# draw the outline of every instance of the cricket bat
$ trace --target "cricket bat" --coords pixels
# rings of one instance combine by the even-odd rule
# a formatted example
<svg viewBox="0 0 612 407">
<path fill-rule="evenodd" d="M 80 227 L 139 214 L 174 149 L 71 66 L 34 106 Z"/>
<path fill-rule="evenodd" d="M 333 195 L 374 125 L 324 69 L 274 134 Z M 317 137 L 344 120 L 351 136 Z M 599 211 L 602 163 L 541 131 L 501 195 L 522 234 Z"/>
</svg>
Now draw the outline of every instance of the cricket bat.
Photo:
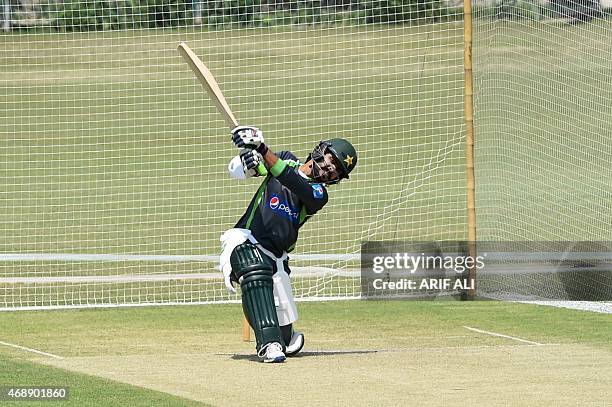
<svg viewBox="0 0 612 407">
<path fill-rule="evenodd" d="M 190 67 L 213 102 L 223 117 L 226 124 L 231 130 L 239 125 L 226 100 L 216 80 L 208 68 L 190 48 L 185 42 L 180 42 L 177 49 Z M 267 175 L 267 170 L 262 162 L 257 169 L 259 174 L 263 176 Z"/>
</svg>

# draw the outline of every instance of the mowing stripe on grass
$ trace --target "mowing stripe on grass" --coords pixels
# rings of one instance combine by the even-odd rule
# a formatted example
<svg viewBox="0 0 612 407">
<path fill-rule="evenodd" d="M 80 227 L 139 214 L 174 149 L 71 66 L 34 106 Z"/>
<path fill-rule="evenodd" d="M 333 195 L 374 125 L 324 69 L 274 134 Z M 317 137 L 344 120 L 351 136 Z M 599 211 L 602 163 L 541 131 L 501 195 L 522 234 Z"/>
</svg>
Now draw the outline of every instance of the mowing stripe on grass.
<svg viewBox="0 0 612 407">
<path fill-rule="evenodd" d="M 485 334 L 509 339 L 533 345 L 541 346 L 545 345 L 545 344 L 527 340 L 511 336 L 493 332 L 481 330 L 476 328 L 465 326 L 463 326 L 463 328 L 476 332 Z"/>
<path fill-rule="evenodd" d="M 26 351 L 53 358 L 58 359 L 63 359 L 63 358 L 57 355 L 52 354 L 34 349 L 14 344 L 1 341 L 0 340 L 0 345 L 4 345 L 10 347 Z"/>
</svg>

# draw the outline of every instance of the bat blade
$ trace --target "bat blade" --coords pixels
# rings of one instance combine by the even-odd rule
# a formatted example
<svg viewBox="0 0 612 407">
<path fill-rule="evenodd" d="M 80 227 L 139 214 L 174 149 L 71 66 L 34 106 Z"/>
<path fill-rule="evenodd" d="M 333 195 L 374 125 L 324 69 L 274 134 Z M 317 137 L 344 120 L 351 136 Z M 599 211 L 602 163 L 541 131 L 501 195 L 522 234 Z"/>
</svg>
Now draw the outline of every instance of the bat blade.
<svg viewBox="0 0 612 407">
<path fill-rule="evenodd" d="M 178 46 L 178 51 L 188 64 L 204 88 L 223 117 L 225 122 L 230 129 L 230 130 L 238 126 L 238 123 L 227 103 L 225 98 L 217 82 L 211 72 L 186 43 L 182 42 Z"/>
</svg>

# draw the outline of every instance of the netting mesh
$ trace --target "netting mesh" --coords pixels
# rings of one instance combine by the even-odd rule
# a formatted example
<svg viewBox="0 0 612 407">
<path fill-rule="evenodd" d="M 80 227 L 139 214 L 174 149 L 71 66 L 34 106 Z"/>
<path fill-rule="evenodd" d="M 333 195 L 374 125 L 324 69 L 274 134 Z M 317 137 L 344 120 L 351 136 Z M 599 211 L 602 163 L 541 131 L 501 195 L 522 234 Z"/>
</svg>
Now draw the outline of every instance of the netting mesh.
<svg viewBox="0 0 612 407">
<path fill-rule="evenodd" d="M 476 93 L 475 108 L 477 202 L 478 239 L 483 241 L 562 242 L 571 249 L 573 242 L 604 242 L 583 245 L 587 256 L 595 245 L 604 261 L 566 263 L 562 252 L 553 264 L 539 263 L 521 271 L 524 265 L 507 264 L 505 272 L 481 275 L 480 293 L 511 299 L 532 298 L 599 301 L 612 299 L 612 277 L 610 245 L 612 238 L 612 169 L 612 113 L 608 101 L 612 93 L 612 68 L 609 63 L 612 47 L 610 20 L 597 2 L 555 2 L 550 3 L 514 2 L 495 8 L 483 6 L 476 9 L 474 64 Z M 532 243 L 529 251 L 538 247 Z"/>
<path fill-rule="evenodd" d="M 272 150 L 289 150 L 304 159 L 319 139 L 345 137 L 356 146 L 360 161 L 349 182 L 330 188 L 330 203 L 302 229 L 293 264 L 299 272 L 293 276 L 297 298 L 358 296 L 357 262 L 341 256 L 358 253 L 362 239 L 458 239 L 465 235 L 463 147 L 463 46 L 461 17 L 458 10 L 433 0 L 418 7 L 407 2 L 158 2 L 31 2 L 9 3 L 9 21 L 0 37 L 0 123 L 2 202 L 0 249 L 0 307 L 99 305 L 237 300 L 227 295 L 215 266 L 221 232 L 235 225 L 259 182 L 235 182 L 227 176 L 226 165 L 235 153 L 221 117 L 176 51 L 177 42 L 185 40 L 213 72 L 240 123 L 260 126 Z M 299 255 L 315 255 L 307 260 L 300 260 Z M 190 256 L 205 256 L 192 262 Z"/>
<path fill-rule="evenodd" d="M 295 295 L 301 299 L 359 297 L 358 256 L 361 241 L 376 240 L 450 241 L 467 239 L 464 132 L 463 21 L 461 4 L 437 1 L 291 1 L 96 2 L 4 1 L 0 39 L 0 257 L 0 308 L 235 301 L 239 298 L 227 295 L 215 266 L 221 233 L 235 224 L 258 186 L 258 181 L 231 182 L 225 167 L 235 153 L 222 119 L 176 51 L 178 41 L 186 41 L 213 72 L 239 122 L 261 127 L 272 150 L 290 150 L 303 159 L 321 138 L 346 137 L 356 146 L 360 161 L 349 182 L 330 188 L 330 203 L 304 227 L 293 258 Z M 478 239 L 488 241 L 611 240 L 611 111 L 609 107 L 612 80 L 610 20 L 598 2 L 475 2 L 474 39 L 475 114 Z"/>
</svg>

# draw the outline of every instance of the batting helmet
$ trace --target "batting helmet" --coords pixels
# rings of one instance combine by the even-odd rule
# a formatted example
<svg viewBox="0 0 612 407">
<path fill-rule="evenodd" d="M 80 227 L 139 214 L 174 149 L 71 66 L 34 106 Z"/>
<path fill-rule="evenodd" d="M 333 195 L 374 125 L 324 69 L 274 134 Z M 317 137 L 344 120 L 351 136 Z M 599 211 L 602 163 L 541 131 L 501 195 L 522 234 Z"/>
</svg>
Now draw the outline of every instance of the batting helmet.
<svg viewBox="0 0 612 407">
<path fill-rule="evenodd" d="M 335 138 L 333 139 L 321 141 L 314 149 L 312 153 L 308 156 L 307 161 L 311 159 L 317 160 L 321 156 L 323 156 L 327 153 L 331 153 L 334 158 L 340 166 L 341 173 L 340 175 L 340 179 L 349 178 L 349 175 L 356 165 L 357 161 L 357 154 L 355 149 L 351 143 L 344 139 L 340 138 Z"/>
</svg>

